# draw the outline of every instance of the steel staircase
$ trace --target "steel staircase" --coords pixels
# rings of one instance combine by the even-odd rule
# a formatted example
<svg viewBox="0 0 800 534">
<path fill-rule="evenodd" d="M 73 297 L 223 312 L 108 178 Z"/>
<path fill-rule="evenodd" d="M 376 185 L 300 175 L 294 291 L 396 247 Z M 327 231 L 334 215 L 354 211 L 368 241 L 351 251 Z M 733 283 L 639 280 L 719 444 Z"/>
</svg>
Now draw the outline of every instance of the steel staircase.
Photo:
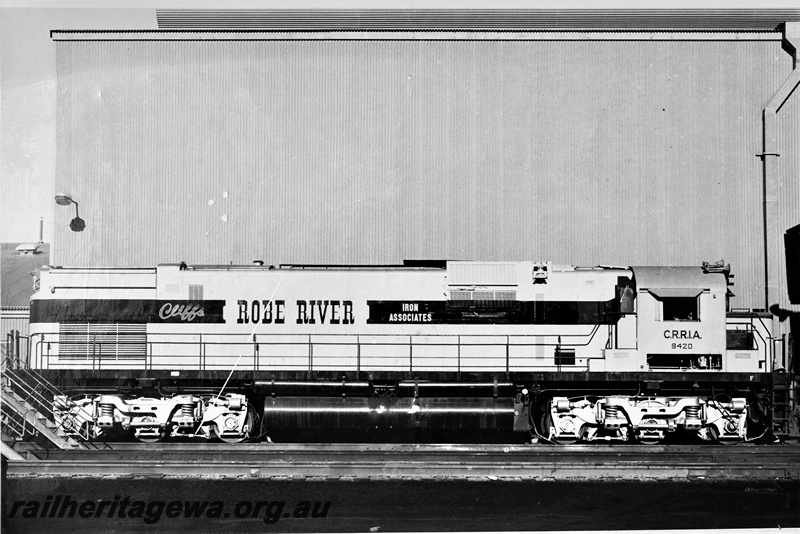
<svg viewBox="0 0 800 534">
<path fill-rule="evenodd" d="M 0 378 L 0 409 L 2 441 L 2 453 L 6 458 L 18 460 L 19 454 L 13 449 L 13 445 L 18 442 L 43 441 L 45 445 L 54 445 L 61 449 L 85 448 L 80 442 L 70 437 L 65 437 L 56 423 L 52 403 L 53 396 L 62 394 L 57 388 L 34 371 L 28 368 L 16 357 L 10 355 L 2 360 L 2 374 Z M 89 438 L 87 434 L 79 436 L 85 440 Z"/>
<path fill-rule="evenodd" d="M 781 441 L 796 441 L 800 436 L 800 430 L 798 426 L 796 402 L 798 391 L 792 391 L 797 385 L 795 377 L 789 373 L 773 374 L 770 398 L 771 404 L 771 410 L 772 433 L 774 437 Z"/>
</svg>

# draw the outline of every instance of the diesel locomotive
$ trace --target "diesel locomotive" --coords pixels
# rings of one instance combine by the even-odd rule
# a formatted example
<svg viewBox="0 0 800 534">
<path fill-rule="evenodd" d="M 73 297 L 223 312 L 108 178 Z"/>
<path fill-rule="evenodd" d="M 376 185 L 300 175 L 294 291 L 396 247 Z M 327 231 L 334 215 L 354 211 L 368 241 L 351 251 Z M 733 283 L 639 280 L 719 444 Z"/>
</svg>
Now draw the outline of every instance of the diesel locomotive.
<svg viewBox="0 0 800 534">
<path fill-rule="evenodd" d="M 154 268 L 42 268 L 31 303 L 29 364 L 60 389 L 53 406 L 64 432 L 99 439 L 128 434 L 147 442 L 165 438 L 200 437 L 230 441 L 292 439 L 306 431 L 316 441 L 408 433 L 453 441 L 493 433 L 561 443 L 584 441 L 658 443 L 668 438 L 727 443 L 756 439 L 769 431 L 769 395 L 775 372 L 770 314 L 731 309 L 730 268 L 720 263 L 691 267 L 574 267 L 542 262 L 408 261 L 396 266 L 286 265 L 207 266 L 165 263 Z"/>
</svg>

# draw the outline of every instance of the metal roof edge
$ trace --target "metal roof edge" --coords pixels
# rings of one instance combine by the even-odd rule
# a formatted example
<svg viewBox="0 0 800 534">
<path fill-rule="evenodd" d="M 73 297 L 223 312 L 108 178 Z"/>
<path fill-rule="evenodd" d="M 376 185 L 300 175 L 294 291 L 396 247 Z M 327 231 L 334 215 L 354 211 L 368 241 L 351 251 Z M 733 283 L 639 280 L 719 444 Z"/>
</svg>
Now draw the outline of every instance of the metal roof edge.
<svg viewBox="0 0 800 534">
<path fill-rule="evenodd" d="M 752 30 L 740 31 L 716 29 L 712 30 L 663 29 L 613 30 L 592 29 L 552 30 L 505 29 L 499 30 L 439 29 L 409 30 L 383 29 L 363 30 L 319 29 L 251 29 L 231 28 L 205 29 L 115 30 L 51 30 L 50 35 L 53 41 L 351 41 L 602 41 L 782 41 L 782 32 L 777 30 Z"/>
</svg>

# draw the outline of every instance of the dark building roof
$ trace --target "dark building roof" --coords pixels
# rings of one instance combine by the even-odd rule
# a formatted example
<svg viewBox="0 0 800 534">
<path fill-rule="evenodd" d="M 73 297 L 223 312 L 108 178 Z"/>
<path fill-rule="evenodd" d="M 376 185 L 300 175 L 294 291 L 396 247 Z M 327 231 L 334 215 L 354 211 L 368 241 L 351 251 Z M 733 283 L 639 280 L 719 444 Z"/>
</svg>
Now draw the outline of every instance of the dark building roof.
<svg viewBox="0 0 800 534">
<path fill-rule="evenodd" d="M 761 9 L 415 9 L 310 9 L 306 10 L 278 9 L 237 10 L 161 9 L 156 11 L 159 29 L 236 28 L 283 30 L 291 29 L 349 31 L 402 30 L 480 30 L 515 29 L 524 30 L 547 29 L 555 30 L 586 29 L 627 30 L 636 29 L 687 30 L 776 30 L 783 22 L 800 20 L 800 9 Z"/>
<path fill-rule="evenodd" d="M 50 258 L 49 244 L 40 244 L 36 254 L 20 254 L 15 248 L 22 243 L 0 243 L 0 307 L 4 308 L 17 307 L 28 307 L 30 298 L 33 293 L 33 278 L 32 273 L 42 266 L 49 264 Z"/>
</svg>

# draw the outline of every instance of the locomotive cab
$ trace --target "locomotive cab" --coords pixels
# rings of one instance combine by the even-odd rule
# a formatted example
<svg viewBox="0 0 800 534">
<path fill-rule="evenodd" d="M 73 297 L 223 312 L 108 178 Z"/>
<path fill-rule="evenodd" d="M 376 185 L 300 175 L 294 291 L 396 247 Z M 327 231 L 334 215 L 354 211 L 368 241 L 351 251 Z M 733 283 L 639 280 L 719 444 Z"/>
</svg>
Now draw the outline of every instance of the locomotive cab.
<svg viewBox="0 0 800 534">
<path fill-rule="evenodd" d="M 723 355 L 726 339 L 726 327 L 725 323 L 727 284 L 724 273 L 704 272 L 701 267 L 633 267 L 638 288 L 638 313 L 639 351 L 642 356 L 642 368 L 648 370 L 676 370 L 723 371 Z"/>
</svg>

